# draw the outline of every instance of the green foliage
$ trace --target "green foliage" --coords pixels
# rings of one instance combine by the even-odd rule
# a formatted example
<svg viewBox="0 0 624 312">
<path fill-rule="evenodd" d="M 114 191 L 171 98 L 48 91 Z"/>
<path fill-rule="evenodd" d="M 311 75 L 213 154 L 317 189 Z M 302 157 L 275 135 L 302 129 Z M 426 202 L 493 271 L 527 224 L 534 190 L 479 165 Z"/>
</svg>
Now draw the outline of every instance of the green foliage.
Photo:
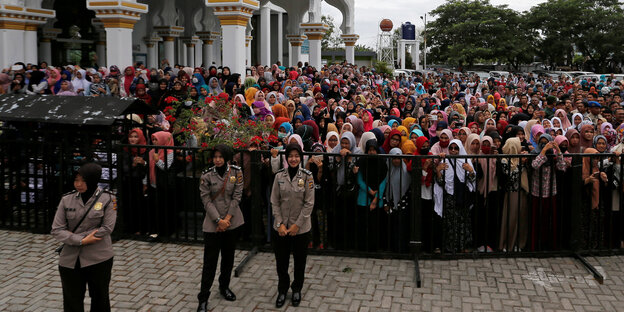
<svg viewBox="0 0 624 312">
<path fill-rule="evenodd" d="M 530 59 L 531 37 L 523 25 L 522 18 L 516 11 L 509 9 L 506 5 L 496 6 L 490 4 L 488 0 L 451 0 L 430 12 L 436 19 L 427 25 L 428 42 L 431 49 L 430 54 L 434 61 L 453 64 L 458 66 L 471 65 L 478 61 L 503 61 L 516 63 Z"/>
<path fill-rule="evenodd" d="M 321 48 L 323 51 L 339 49 L 341 44 L 342 44 L 342 40 L 340 36 L 341 34 L 340 28 L 336 26 L 333 17 L 324 15 L 321 17 L 321 21 L 329 26 L 329 27 L 324 36 L 321 42 Z"/>
<path fill-rule="evenodd" d="M 529 25 L 540 34 L 537 40 L 539 55 L 551 65 L 557 65 L 574 63 L 574 52 L 579 52 L 588 59 L 584 64 L 590 69 L 599 72 L 608 71 L 608 61 L 619 62 L 624 60 L 622 27 L 624 27 L 624 10 L 618 0 L 555 0 L 542 3 L 532 8 L 528 14 Z"/>
<path fill-rule="evenodd" d="M 432 61 L 460 66 L 471 65 L 477 62 L 496 62 L 508 64 L 516 68 L 521 64 L 532 62 L 537 55 L 549 65 L 582 65 L 587 69 L 599 72 L 612 70 L 609 66 L 624 61 L 624 36 L 622 32 L 624 25 L 624 10 L 619 0 L 557 0 L 547 1 L 533 7 L 527 12 L 516 12 L 505 5 L 495 6 L 487 0 L 450 0 L 430 12 L 435 19 L 427 25 L 427 38 L 430 51 L 428 56 Z M 575 53 L 580 53 L 584 59 L 575 59 Z"/>
<path fill-rule="evenodd" d="M 391 66 L 385 62 L 381 61 L 376 61 L 374 64 L 374 66 L 376 73 L 384 73 L 388 75 L 392 75 L 393 74 L 393 70 Z"/>
</svg>

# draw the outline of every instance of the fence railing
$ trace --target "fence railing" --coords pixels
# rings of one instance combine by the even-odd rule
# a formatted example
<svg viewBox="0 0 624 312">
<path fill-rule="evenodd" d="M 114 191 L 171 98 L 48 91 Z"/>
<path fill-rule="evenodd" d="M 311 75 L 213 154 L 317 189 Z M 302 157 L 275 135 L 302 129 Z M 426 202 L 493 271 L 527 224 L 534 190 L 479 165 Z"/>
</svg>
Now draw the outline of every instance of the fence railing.
<svg viewBox="0 0 624 312">
<path fill-rule="evenodd" d="M 370 155 L 305 153 L 303 165 L 313 173 L 316 184 L 316 197 L 312 220 L 312 252 L 382 257 L 425 257 L 454 258 L 484 256 L 540 256 L 582 253 L 620 253 L 624 244 L 623 189 L 622 157 L 611 154 L 566 154 L 562 159 L 549 155 L 543 159 L 534 155 L 474 155 L 456 156 Z M 156 233 L 162 241 L 201 242 L 204 211 L 199 194 L 199 179 L 203 171 L 211 166 L 211 151 L 195 148 L 142 146 L 117 144 L 113 150 L 96 151 L 92 154 L 104 165 L 107 181 L 118 194 L 119 201 L 117 234 L 140 238 Z M 36 142 L 0 142 L 0 171 L 2 207 L 0 213 L 0 227 L 48 232 L 59 199 L 63 192 L 71 190 L 72 173 L 82 159 L 73 158 L 71 150 L 59 145 Z M 238 150 L 233 162 L 243 169 L 244 189 L 241 207 L 245 220 L 240 245 L 248 247 L 267 248 L 271 238 L 272 215 L 269 199 L 275 171 L 286 166 L 281 153 L 275 160 L 268 151 Z M 173 158 L 162 169 L 155 167 L 156 179 L 150 179 L 148 151 L 154 148 L 172 150 Z M 436 168 L 439 164 L 448 164 L 438 175 Z M 374 197 L 380 204 L 370 206 Z M 472 170 L 461 168 L 466 162 Z"/>
</svg>

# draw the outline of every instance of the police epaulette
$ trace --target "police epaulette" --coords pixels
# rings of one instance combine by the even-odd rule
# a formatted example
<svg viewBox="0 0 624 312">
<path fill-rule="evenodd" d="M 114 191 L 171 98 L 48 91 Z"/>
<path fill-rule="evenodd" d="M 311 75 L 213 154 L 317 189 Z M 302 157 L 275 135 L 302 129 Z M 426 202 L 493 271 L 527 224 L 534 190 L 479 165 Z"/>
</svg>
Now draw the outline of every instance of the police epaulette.
<svg viewBox="0 0 624 312">
<path fill-rule="evenodd" d="M 109 189 L 104 189 L 103 191 L 104 193 L 108 193 L 112 195 L 116 196 L 116 192 Z"/>
<path fill-rule="evenodd" d="M 63 196 L 72 195 L 70 194 L 74 194 L 78 191 L 74 190 L 69 192 L 68 192 L 62 195 Z"/>
<path fill-rule="evenodd" d="M 212 167 L 211 167 L 202 171 L 202 174 L 205 174 L 213 170 L 214 166 Z"/>
<path fill-rule="evenodd" d="M 277 173 L 284 172 L 286 169 L 287 168 L 283 168 L 281 169 L 276 172 Z"/>
<path fill-rule="evenodd" d="M 241 167 L 234 165 L 230 165 L 231 168 L 233 168 L 237 170 L 241 170 Z"/>
<path fill-rule="evenodd" d="M 305 173 L 309 175 L 313 174 L 310 172 L 312 171 L 306 170 L 308 169 L 301 168 L 300 170 Z"/>
</svg>

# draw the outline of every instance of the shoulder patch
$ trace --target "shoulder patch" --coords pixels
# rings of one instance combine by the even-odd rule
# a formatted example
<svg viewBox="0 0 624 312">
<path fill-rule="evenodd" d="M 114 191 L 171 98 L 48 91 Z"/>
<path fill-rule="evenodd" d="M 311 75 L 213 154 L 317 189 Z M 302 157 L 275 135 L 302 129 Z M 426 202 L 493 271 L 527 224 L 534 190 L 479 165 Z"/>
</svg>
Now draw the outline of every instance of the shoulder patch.
<svg viewBox="0 0 624 312">
<path fill-rule="evenodd" d="M 77 191 L 75 190 L 68 192 L 62 195 L 63 197 L 69 195 L 77 193 Z"/>
<path fill-rule="evenodd" d="M 116 192 L 108 189 L 103 190 L 104 193 L 107 193 L 111 195 L 116 196 Z"/>
<path fill-rule="evenodd" d="M 241 170 L 241 167 L 234 165 L 230 165 L 231 168 L 233 168 L 237 170 Z"/>
<path fill-rule="evenodd" d="M 214 165 L 213 167 L 209 167 L 209 168 L 202 171 L 202 174 L 205 174 L 213 170 L 214 169 Z"/>
<path fill-rule="evenodd" d="M 308 170 L 303 168 L 300 168 L 301 171 L 309 175 L 312 175 L 311 171 Z"/>
</svg>

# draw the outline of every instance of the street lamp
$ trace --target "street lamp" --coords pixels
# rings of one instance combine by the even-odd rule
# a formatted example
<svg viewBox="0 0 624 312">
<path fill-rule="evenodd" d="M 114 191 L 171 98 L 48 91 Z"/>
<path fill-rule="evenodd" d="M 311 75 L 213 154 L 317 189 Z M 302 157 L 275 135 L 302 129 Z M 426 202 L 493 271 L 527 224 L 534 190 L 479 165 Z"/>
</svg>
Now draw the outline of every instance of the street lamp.
<svg viewBox="0 0 624 312">
<path fill-rule="evenodd" d="M 427 20 L 426 18 L 427 16 L 425 12 L 424 17 L 420 15 L 421 20 L 425 21 L 424 22 L 424 26 L 423 37 L 424 42 L 423 61 L 423 69 L 426 70 L 426 56 L 427 52 L 426 33 Z"/>
</svg>

